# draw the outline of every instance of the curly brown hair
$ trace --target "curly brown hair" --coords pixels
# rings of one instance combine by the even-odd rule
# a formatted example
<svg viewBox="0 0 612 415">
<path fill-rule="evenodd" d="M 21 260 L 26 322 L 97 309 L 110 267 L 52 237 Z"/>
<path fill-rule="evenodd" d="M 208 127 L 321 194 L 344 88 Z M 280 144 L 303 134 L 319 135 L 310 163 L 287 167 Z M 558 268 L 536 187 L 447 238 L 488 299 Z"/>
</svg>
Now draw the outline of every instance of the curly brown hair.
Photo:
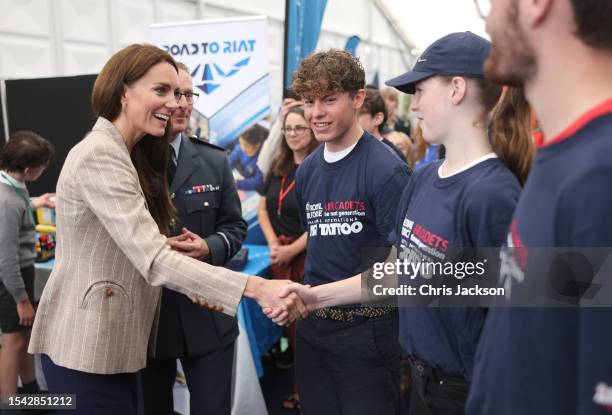
<svg viewBox="0 0 612 415">
<path fill-rule="evenodd" d="M 298 70 L 294 72 L 294 77 L 291 90 L 303 97 L 321 97 L 333 92 L 348 92 L 353 94 L 359 90 L 365 88 L 365 73 L 361 62 L 349 52 L 335 49 L 315 53 L 304 59 L 300 64 Z"/>
</svg>

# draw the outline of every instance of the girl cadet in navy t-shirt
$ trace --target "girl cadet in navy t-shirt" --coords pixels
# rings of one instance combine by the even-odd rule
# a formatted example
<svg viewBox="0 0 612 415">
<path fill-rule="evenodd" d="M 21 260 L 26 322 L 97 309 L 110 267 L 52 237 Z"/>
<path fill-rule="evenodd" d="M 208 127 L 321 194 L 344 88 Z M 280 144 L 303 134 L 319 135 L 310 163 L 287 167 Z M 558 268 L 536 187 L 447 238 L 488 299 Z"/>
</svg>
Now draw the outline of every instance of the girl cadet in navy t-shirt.
<svg viewBox="0 0 612 415">
<path fill-rule="evenodd" d="M 498 247 L 503 244 L 520 191 L 520 184 L 526 177 L 529 164 L 524 158 L 531 155 L 531 139 L 527 128 L 515 129 L 511 120 L 494 118 L 495 125 L 511 135 L 496 131 L 490 141 L 487 131 L 488 117 L 499 100 L 503 89 L 482 80 L 482 67 L 490 49 L 490 42 L 469 32 L 451 34 L 437 41 L 424 52 L 413 70 L 386 83 L 404 92 L 414 94 L 412 108 L 417 114 L 424 137 L 430 144 L 443 144 L 446 149 L 446 159 L 432 163 L 415 172 L 411 177 L 400 201 L 396 223 L 397 247 L 410 253 L 411 257 L 430 262 L 454 260 L 446 255 L 452 250 L 468 247 Z M 413 381 L 410 414 L 460 414 L 464 412 L 476 347 L 486 316 L 485 308 L 411 308 L 400 308 L 400 342 L 411 361 Z M 359 281 L 358 277 L 350 281 L 307 289 L 294 285 L 290 290 L 297 291 L 311 309 L 355 300 L 359 290 L 350 284 Z M 523 99 L 520 118 L 514 121 L 529 124 L 529 110 Z M 517 112 L 494 110 L 494 114 L 508 116 Z M 516 98 L 513 91 L 506 98 Z M 517 135 L 514 130 L 525 132 Z"/>
<path fill-rule="evenodd" d="M 396 246 L 414 262 L 454 262 L 453 251 L 468 247 L 482 248 L 502 246 L 521 190 L 519 181 L 525 178 L 527 165 L 515 151 L 529 148 L 530 134 L 515 135 L 515 140 L 497 133 L 490 141 L 487 131 L 488 117 L 501 96 L 502 88 L 482 79 L 482 67 L 490 49 L 490 42 L 469 32 L 452 34 L 439 39 L 424 52 L 413 70 L 387 82 L 404 92 L 414 94 L 411 107 L 417 114 L 424 138 L 431 144 L 443 144 L 446 149 L 446 158 L 430 164 L 415 172 L 403 194 L 398 211 Z M 410 357 L 413 383 L 410 407 L 410 414 L 462 414 L 467 397 L 477 343 L 486 317 L 486 308 L 400 307 L 400 343 Z M 528 122 L 529 113 L 525 112 L 524 122 Z M 449 278 L 436 275 L 431 278 Z M 504 122 L 495 120 L 500 127 Z M 507 113 L 493 111 L 498 115 Z"/>
</svg>

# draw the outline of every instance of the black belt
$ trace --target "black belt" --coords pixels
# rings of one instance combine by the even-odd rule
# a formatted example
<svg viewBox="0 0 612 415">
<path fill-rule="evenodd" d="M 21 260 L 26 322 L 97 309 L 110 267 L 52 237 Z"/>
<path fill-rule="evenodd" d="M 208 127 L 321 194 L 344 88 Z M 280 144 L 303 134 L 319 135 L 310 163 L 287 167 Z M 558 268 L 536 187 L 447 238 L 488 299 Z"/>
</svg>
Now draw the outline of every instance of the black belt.
<svg viewBox="0 0 612 415">
<path fill-rule="evenodd" d="M 316 318 L 330 320 L 348 322 L 352 322 L 358 319 L 367 319 L 385 316 L 392 313 L 397 308 L 393 306 L 386 306 L 376 307 L 369 306 L 365 307 L 346 308 L 338 307 L 332 307 L 317 309 L 312 313 Z"/>
</svg>

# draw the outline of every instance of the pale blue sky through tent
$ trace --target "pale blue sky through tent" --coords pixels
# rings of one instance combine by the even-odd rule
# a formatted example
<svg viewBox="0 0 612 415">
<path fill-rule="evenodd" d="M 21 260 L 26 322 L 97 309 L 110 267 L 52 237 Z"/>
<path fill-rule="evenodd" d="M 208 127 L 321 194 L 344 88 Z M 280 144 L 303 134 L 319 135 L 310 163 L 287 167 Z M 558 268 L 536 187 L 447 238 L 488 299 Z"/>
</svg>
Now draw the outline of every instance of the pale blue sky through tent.
<svg viewBox="0 0 612 415">
<path fill-rule="evenodd" d="M 478 17 L 473 0 L 384 0 L 398 20 L 412 41 L 422 50 L 439 38 L 450 33 L 469 30 L 488 39 L 485 29 L 484 21 Z"/>
</svg>

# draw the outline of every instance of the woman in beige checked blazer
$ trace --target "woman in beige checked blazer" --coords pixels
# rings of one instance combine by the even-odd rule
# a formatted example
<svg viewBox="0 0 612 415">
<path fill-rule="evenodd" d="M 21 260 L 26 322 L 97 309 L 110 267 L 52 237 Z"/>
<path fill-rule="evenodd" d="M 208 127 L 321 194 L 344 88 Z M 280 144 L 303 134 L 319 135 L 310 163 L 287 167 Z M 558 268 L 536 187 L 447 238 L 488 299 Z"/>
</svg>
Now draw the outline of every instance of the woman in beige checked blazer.
<svg viewBox="0 0 612 415">
<path fill-rule="evenodd" d="M 176 64 L 169 54 L 151 45 L 131 45 L 115 54 L 106 64 L 96 80 L 92 95 L 93 110 L 99 117 L 92 130 L 68 155 L 57 184 L 57 246 L 55 267 L 43 292 L 32 332 L 29 352 L 42 354 L 43 366 L 50 392 L 76 394 L 77 414 L 112 414 L 137 413 L 137 371 L 145 366 L 148 346 L 154 337 L 162 286 L 201 300 L 230 315 L 234 315 L 242 296 L 254 298 L 261 306 L 282 305 L 294 318 L 306 310 L 296 297 L 285 303 L 278 297 L 283 281 L 270 281 L 211 266 L 171 250 L 164 235 L 170 231 L 174 213 L 165 181 L 168 156 L 168 123 L 180 97 Z"/>
</svg>

